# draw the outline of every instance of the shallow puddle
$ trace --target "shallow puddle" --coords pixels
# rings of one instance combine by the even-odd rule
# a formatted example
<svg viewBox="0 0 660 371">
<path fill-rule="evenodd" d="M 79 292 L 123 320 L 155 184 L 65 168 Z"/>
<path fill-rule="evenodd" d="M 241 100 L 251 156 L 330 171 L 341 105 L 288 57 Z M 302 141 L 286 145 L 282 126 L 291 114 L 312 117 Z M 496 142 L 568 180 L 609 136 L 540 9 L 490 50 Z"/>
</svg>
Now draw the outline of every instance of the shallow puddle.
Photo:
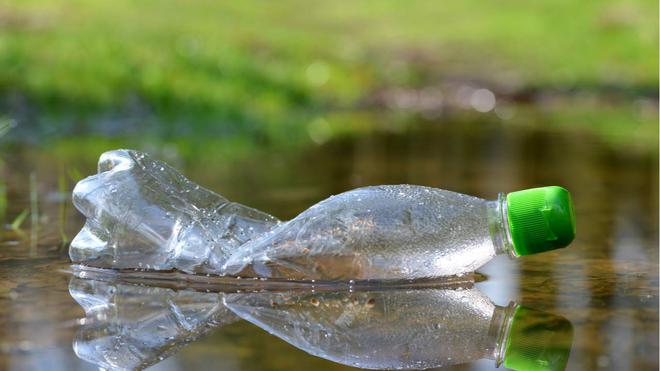
<svg viewBox="0 0 660 371">
<path fill-rule="evenodd" d="M 502 192 L 542 185 L 561 184 L 573 193 L 577 216 L 577 238 L 569 248 L 515 260 L 500 256 L 479 271 L 485 278 L 474 286 L 482 299 L 504 308 L 511 302 L 565 319 L 574 329 L 567 369 L 658 369 L 658 160 L 656 154 L 614 149 L 588 136 L 523 130 L 486 123 L 463 125 L 427 123 L 406 134 L 375 134 L 357 138 L 336 139 L 321 146 L 276 154 L 267 151 L 235 159 L 211 154 L 205 159 L 182 158 L 167 143 L 145 144 L 143 149 L 178 168 L 191 179 L 231 199 L 271 213 L 281 219 L 288 219 L 326 196 L 364 185 L 405 183 L 427 185 L 493 199 Z M 3 208 L 5 225 L 0 241 L 0 369 L 14 370 L 31 369 L 98 369 L 77 356 L 107 346 L 100 343 L 80 343 L 111 329 L 89 322 L 101 318 L 142 318 L 161 318 L 147 313 L 120 313 L 118 304 L 112 313 L 93 312 L 94 300 L 86 301 L 87 317 L 75 293 L 86 292 L 93 297 L 113 297 L 116 303 L 130 304 L 135 297 L 148 297 L 156 290 L 121 282 L 121 289 L 86 278 L 74 278 L 63 239 L 72 239 L 84 220 L 70 205 L 71 173 L 59 165 L 75 163 L 77 173 L 92 174 L 97 156 L 84 146 L 66 150 L 45 144 L 4 146 L 2 150 L 5 170 L 3 182 L 7 203 Z M 318 370 L 345 369 L 343 365 L 313 355 L 328 356 L 330 347 L 320 352 L 322 342 L 297 344 L 289 332 L 281 333 L 259 316 L 250 316 L 249 306 L 260 306 L 261 300 L 278 305 L 277 316 L 286 302 L 298 309 L 298 315 L 311 318 L 328 303 L 342 303 L 342 297 L 291 298 L 233 298 L 231 321 L 222 321 L 216 307 L 217 294 L 196 291 L 203 299 L 191 299 L 181 287 L 159 288 L 199 316 L 201 302 L 215 310 L 181 334 L 168 334 L 169 325 L 155 325 L 166 337 L 183 340 L 174 349 L 160 343 L 148 349 L 133 349 L 134 354 L 157 353 L 152 369 L 240 369 L 251 370 L 314 369 Z M 383 296 L 356 295 L 354 320 L 383 309 Z M 430 328 L 426 342 L 437 341 L 437 349 L 447 349 L 460 338 L 432 336 L 446 330 Z M 391 313 L 388 321 L 378 324 L 382 333 L 407 339 Z M 496 363 L 491 359 L 450 366 L 456 369 L 493 369 Z M 411 344 L 406 360 L 429 366 Z M 362 338 L 359 352 L 378 353 L 378 345 Z M 277 336 L 235 316 L 237 312 L 268 329 Z M 335 323 L 350 320 L 332 311 Z M 415 298 L 402 295 L 396 300 L 413 303 Z M 341 349 L 340 335 L 330 349 Z M 308 351 L 301 350 L 285 342 L 283 338 Z M 153 351 L 158 346 L 168 348 L 160 353 Z"/>
</svg>

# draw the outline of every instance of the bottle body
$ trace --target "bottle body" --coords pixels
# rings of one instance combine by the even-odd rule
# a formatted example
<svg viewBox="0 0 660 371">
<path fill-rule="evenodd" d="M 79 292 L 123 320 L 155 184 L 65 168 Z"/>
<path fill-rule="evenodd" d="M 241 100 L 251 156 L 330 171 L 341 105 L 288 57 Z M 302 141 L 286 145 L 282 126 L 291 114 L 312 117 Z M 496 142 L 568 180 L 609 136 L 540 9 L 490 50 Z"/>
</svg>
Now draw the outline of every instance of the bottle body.
<svg viewBox="0 0 660 371">
<path fill-rule="evenodd" d="M 226 274 L 296 279 L 410 279 L 457 275 L 474 271 L 500 253 L 504 245 L 496 241 L 504 230 L 496 228 L 501 216 L 496 211 L 497 201 L 489 202 L 479 198 L 428 187 L 405 185 L 363 187 L 326 199 L 305 211 L 295 218 L 248 242 L 232 255 L 223 269 Z"/>
<path fill-rule="evenodd" d="M 193 183 L 165 163 L 153 160 L 144 154 L 129 150 L 117 150 L 104 153 L 99 160 L 99 173 L 78 182 L 73 193 L 73 203 L 87 218 L 85 225 L 71 243 L 69 253 L 73 262 L 105 268 L 119 268 L 164 270 L 177 269 L 191 273 L 217 273 L 234 250 L 256 236 L 263 234 L 278 224 L 278 220 L 270 215 L 230 201 Z"/>
</svg>

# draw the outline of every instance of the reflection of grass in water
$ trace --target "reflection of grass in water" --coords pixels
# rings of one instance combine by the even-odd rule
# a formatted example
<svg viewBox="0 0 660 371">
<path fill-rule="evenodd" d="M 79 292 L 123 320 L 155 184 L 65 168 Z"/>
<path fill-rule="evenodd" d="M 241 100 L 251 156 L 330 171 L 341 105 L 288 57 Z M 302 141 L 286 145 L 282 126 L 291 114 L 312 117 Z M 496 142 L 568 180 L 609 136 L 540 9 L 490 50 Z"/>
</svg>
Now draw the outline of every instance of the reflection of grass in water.
<svg viewBox="0 0 660 371">
<path fill-rule="evenodd" d="M 30 213 L 29 209 L 24 209 L 23 211 L 16 216 L 10 225 L 11 230 L 15 231 L 16 232 L 20 232 L 22 231 L 21 227 L 23 223 L 27 217 Z"/>
<path fill-rule="evenodd" d="M 8 204 L 7 185 L 5 181 L 4 180 L 4 176 L 0 178 L 0 226 L 4 229 L 5 227 L 5 223 L 4 225 Z M 21 228 L 24 222 L 30 213 L 30 209 L 25 209 L 19 213 L 8 225 L 9 230 L 22 237 L 24 236 L 24 232 Z M 4 162 L 0 159 L 0 168 L 4 168 Z"/>
<path fill-rule="evenodd" d="M 38 196 L 36 174 L 32 172 L 29 179 L 30 201 L 30 214 L 31 218 L 30 231 L 30 244 L 31 254 L 36 254 L 36 248 L 38 240 L 39 219 Z"/>
<path fill-rule="evenodd" d="M 67 211 L 69 202 L 67 197 L 64 196 L 69 193 L 69 189 L 68 184 L 66 177 L 61 170 L 58 179 L 58 191 L 61 198 L 59 204 L 59 232 L 61 240 L 61 246 L 65 246 L 69 242 L 68 237 L 66 233 Z"/>
<path fill-rule="evenodd" d="M 528 106 L 516 107 L 516 116 L 507 123 L 512 125 L 543 130 L 556 130 L 568 133 L 590 133 L 612 147 L 651 153 L 657 153 L 658 137 L 657 112 L 654 108 L 648 112 L 642 112 L 638 104 L 629 104 L 611 105 L 598 103 L 591 105 L 572 105 L 568 102 L 563 102 L 554 106 L 539 110 Z"/>
<path fill-rule="evenodd" d="M 16 126 L 15 121 L 11 119 L 3 117 L 0 117 L 0 138 L 4 137 L 10 130 Z"/>
<path fill-rule="evenodd" d="M 77 165 L 69 168 L 69 177 L 74 183 L 83 178 L 78 168 L 83 169 L 85 174 L 93 170 L 99 155 L 104 151 L 120 148 L 133 148 L 148 152 L 167 161 L 167 152 L 176 152 L 176 157 L 186 162 L 196 162 L 202 160 L 217 164 L 231 162 L 262 150 L 271 151 L 275 149 L 295 150 L 319 139 L 323 141 L 367 134 L 378 131 L 395 132 L 404 132 L 425 119 L 412 115 L 398 115 L 386 112 L 362 111 L 328 112 L 310 123 L 305 131 L 279 135 L 273 134 L 268 145 L 261 145 L 260 140 L 246 136 L 227 137 L 208 135 L 202 130 L 183 137 L 160 137 L 151 135 L 112 138 L 102 137 L 73 137 L 60 139 L 49 145 L 50 151 L 65 163 Z M 514 117 L 502 121 L 492 113 L 485 114 L 467 111 L 434 121 L 430 125 L 464 125 L 468 127 L 481 122 L 501 122 L 502 126 L 561 131 L 567 133 L 590 133 L 612 147 L 630 149 L 650 153 L 657 148 L 657 127 L 655 115 L 642 115 L 636 105 L 602 106 L 573 106 L 568 102 L 539 109 L 533 106 L 514 106 Z M 317 122 L 323 120 L 323 138 L 315 132 Z"/>
<path fill-rule="evenodd" d="M 5 182 L 0 177 L 0 226 L 4 226 L 4 222 L 8 203 L 7 200 L 7 191 Z"/>
</svg>

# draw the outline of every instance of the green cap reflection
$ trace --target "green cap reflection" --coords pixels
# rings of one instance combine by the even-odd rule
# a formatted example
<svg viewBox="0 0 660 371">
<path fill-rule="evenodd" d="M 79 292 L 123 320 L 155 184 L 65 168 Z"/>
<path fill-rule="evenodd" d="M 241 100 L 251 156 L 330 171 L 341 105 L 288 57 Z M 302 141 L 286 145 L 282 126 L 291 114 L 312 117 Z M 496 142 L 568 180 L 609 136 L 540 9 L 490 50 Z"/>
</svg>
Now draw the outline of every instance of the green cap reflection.
<svg viewBox="0 0 660 371">
<path fill-rule="evenodd" d="M 565 370 L 572 344 L 573 330 L 571 323 L 565 318 L 551 314 L 519 306 L 515 310 L 505 347 L 503 366 L 520 371 L 561 371 Z"/>
</svg>

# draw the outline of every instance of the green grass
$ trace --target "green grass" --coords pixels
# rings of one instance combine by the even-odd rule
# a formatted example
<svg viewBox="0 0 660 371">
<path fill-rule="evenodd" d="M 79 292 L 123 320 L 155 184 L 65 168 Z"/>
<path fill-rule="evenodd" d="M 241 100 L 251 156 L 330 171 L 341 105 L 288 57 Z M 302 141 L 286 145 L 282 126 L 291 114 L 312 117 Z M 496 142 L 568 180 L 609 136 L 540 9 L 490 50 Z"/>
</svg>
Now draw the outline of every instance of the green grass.
<svg viewBox="0 0 660 371">
<path fill-rule="evenodd" d="M 18 215 L 17 216 L 10 225 L 10 228 L 15 231 L 20 230 L 23 223 L 26 218 L 29 214 L 29 210 L 25 209 Z"/>
<path fill-rule="evenodd" d="M 0 5 L 0 98 L 21 96 L 42 115 L 54 116 L 41 126 L 64 125 L 88 116 L 119 111 L 130 117 L 136 109 L 157 121 L 182 125 L 219 126 L 229 134 L 287 138 L 291 131 L 299 131 L 321 112 L 349 108 L 385 87 L 424 87 L 452 76 L 483 81 L 485 85 L 540 88 L 577 87 L 601 92 L 613 87 L 631 96 L 657 92 L 658 76 L 658 4 L 652 0 L 634 1 L 533 1 L 511 0 L 494 2 L 470 0 L 456 2 L 388 1 L 334 2 L 285 1 L 273 2 L 237 2 L 165 0 L 111 0 L 91 1 L 9 0 Z"/>
</svg>

